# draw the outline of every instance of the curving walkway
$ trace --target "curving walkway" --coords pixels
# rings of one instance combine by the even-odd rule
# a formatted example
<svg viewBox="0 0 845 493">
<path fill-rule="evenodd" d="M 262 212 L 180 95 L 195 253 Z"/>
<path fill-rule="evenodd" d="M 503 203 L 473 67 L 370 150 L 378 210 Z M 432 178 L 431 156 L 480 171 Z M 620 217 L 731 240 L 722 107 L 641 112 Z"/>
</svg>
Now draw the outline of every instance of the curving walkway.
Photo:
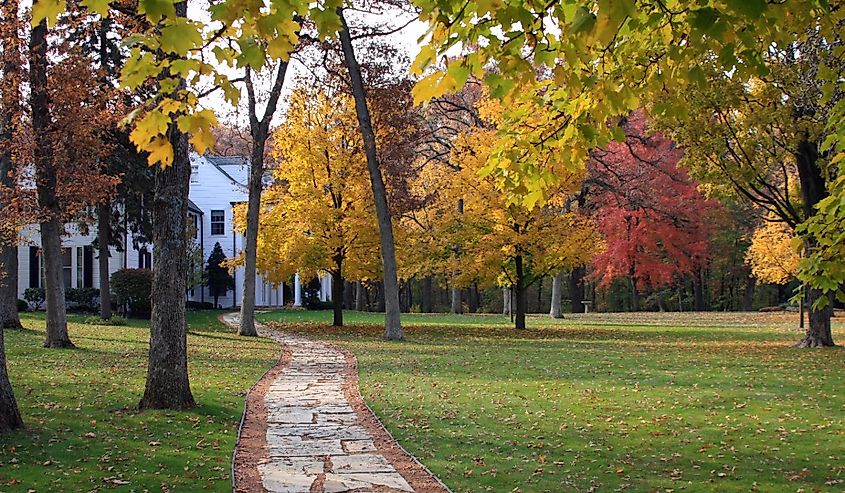
<svg viewBox="0 0 845 493">
<path fill-rule="evenodd" d="M 280 342 L 289 352 L 289 361 L 270 382 L 263 399 L 266 409 L 266 447 L 257 466 L 265 491 L 282 493 L 337 492 L 412 492 L 416 491 L 377 448 L 374 439 L 347 398 L 345 391 L 347 357 L 343 352 L 327 344 L 302 337 L 271 330 L 261 327 L 259 332 Z M 229 325 L 238 327 L 238 313 L 223 315 L 222 320 Z M 435 487 L 424 491 L 449 491 L 445 488 Z M 439 486 L 443 486 L 432 476 Z"/>
</svg>

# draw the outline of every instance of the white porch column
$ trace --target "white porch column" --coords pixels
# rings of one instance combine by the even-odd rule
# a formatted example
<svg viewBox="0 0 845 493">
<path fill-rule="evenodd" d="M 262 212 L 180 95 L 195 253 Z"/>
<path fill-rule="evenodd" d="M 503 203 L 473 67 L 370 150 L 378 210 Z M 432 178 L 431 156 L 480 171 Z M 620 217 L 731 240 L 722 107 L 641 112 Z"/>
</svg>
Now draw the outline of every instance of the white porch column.
<svg viewBox="0 0 845 493">
<path fill-rule="evenodd" d="M 299 273 L 295 273 L 294 290 L 294 307 L 302 307 L 302 296 L 300 278 Z"/>
</svg>

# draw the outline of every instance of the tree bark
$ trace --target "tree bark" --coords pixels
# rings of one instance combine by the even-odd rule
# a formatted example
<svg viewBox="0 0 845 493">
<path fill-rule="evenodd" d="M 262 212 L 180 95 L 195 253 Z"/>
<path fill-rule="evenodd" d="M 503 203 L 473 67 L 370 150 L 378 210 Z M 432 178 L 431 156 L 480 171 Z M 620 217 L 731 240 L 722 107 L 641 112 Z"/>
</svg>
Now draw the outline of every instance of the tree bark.
<svg viewBox="0 0 845 493">
<path fill-rule="evenodd" d="M 551 299 L 550 317 L 554 319 L 563 318 L 562 313 L 562 299 L 563 277 L 563 272 L 558 272 L 553 279 Z"/>
<path fill-rule="evenodd" d="M 344 290 L 343 294 L 344 302 L 344 309 L 349 310 L 355 310 L 355 286 L 353 282 L 348 281 L 344 281 Z"/>
<path fill-rule="evenodd" d="M 451 298 L 450 313 L 455 314 L 462 314 L 462 303 L 461 288 L 454 286 L 450 286 L 451 294 Z"/>
<path fill-rule="evenodd" d="M 515 329 L 526 329 L 526 316 L 527 300 L 524 275 L 523 258 L 520 254 L 515 257 L 516 284 L 515 288 L 516 292 Z"/>
<path fill-rule="evenodd" d="M 631 292 L 632 296 L 631 300 L 632 304 L 632 311 L 636 312 L 639 311 L 640 302 L 640 296 L 636 281 L 633 277 L 630 281 L 631 287 Z"/>
<path fill-rule="evenodd" d="M 3 326 L 6 320 L 0 319 L 0 433 L 5 433 L 22 427 L 23 423 L 8 375 L 5 355 L 4 334 Z"/>
<path fill-rule="evenodd" d="M 385 325 L 384 338 L 388 340 L 400 340 L 404 339 L 401 323 L 401 315 L 399 303 L 399 290 L 393 230 L 387 199 L 387 194 L 379 164 L 375 135 L 372 126 L 361 73 L 355 54 L 349 29 L 342 9 L 338 7 L 337 12 L 341 24 L 340 39 L 345 61 L 349 72 L 359 125 L 363 139 L 376 209 L 380 235 L 381 253 L 383 265 L 383 278 L 385 305 Z"/>
<path fill-rule="evenodd" d="M 366 290 L 362 282 L 356 282 L 355 291 L 355 310 L 361 312 L 367 311 Z"/>
<path fill-rule="evenodd" d="M 74 347 L 68 336 L 65 306 L 61 248 L 61 236 L 62 230 L 60 205 L 56 196 L 56 175 L 53 162 L 52 145 L 49 135 L 51 122 L 47 89 L 47 23 L 43 20 L 32 28 L 29 45 L 30 57 L 30 85 L 31 121 L 35 142 L 33 157 L 35 168 L 37 196 L 42 216 L 46 218 L 40 223 L 45 281 L 46 306 L 47 314 L 45 347 L 55 348 Z"/>
<path fill-rule="evenodd" d="M 481 301 L 477 282 L 473 282 L 468 291 L 468 309 L 470 313 L 475 313 L 478 311 Z"/>
<path fill-rule="evenodd" d="M 426 276 L 423 281 L 421 299 L 421 312 L 426 313 L 432 313 L 432 301 L 433 281 L 432 276 Z"/>
<path fill-rule="evenodd" d="M 258 336 L 255 326 L 255 300 L 257 240 L 260 211 L 260 202 L 263 185 L 263 177 L 265 169 L 264 156 L 271 120 L 276 111 L 278 101 L 285 79 L 288 63 L 280 62 L 263 116 L 259 120 L 257 112 L 257 102 L 250 68 L 246 68 L 246 84 L 248 96 L 249 115 L 251 139 L 250 172 L 248 182 L 247 226 L 245 233 L 245 255 L 242 300 L 240 312 L 239 335 L 246 336 Z"/>
<path fill-rule="evenodd" d="M 109 257 L 110 257 L 109 242 L 111 234 L 111 206 L 107 201 L 98 205 L 98 263 L 99 279 L 100 301 L 100 317 L 105 320 L 111 319 L 112 315 L 111 303 Z"/>
<path fill-rule="evenodd" d="M 755 293 L 756 279 L 749 275 L 746 281 L 745 292 L 744 290 L 743 309 L 745 311 L 750 311 L 753 309 L 754 291 Z"/>
<path fill-rule="evenodd" d="M 816 205 L 827 196 L 827 192 L 824 175 L 818 164 L 819 155 L 817 144 L 809 141 L 806 135 L 799 144 L 796 154 L 804 213 L 807 218 L 814 216 Z M 823 347 L 835 345 L 831 333 L 832 299 L 828 299 L 827 307 L 820 309 L 814 307 L 815 302 L 825 295 L 821 290 L 813 288 L 807 288 L 807 300 L 809 308 L 809 321 L 804 338 L 797 343 L 797 347 Z M 815 240 L 811 237 L 805 240 L 807 252 L 811 252 L 815 244 Z"/>
<path fill-rule="evenodd" d="M 585 295 L 583 279 L 585 274 L 585 266 L 576 266 L 571 272 L 569 278 L 569 283 L 571 302 L 571 313 L 584 313 L 585 309 L 583 303 Z"/>
<path fill-rule="evenodd" d="M 259 133 L 259 136 L 253 135 L 253 139 L 250 160 L 250 172 L 248 182 L 248 197 L 247 222 L 245 234 L 245 252 L 242 300 L 240 311 L 238 334 L 242 336 L 258 336 L 254 319 L 255 313 L 256 257 L 258 228 L 260 209 L 260 200 L 262 189 L 262 181 L 264 169 L 264 163 L 263 159 L 266 136 Z"/>
<path fill-rule="evenodd" d="M 507 288 L 503 288 L 503 314 L 510 315 L 512 311 L 511 302 L 512 297 L 511 293 L 511 289 L 506 287 Z"/>
<path fill-rule="evenodd" d="M 693 283 L 692 281 L 693 289 L 694 311 L 704 311 L 704 301 L 703 286 L 701 280 L 700 274 L 696 273 L 693 278 Z"/>
<path fill-rule="evenodd" d="M 187 136 L 171 123 L 169 132 L 174 158 L 171 167 L 156 168 L 153 205 L 153 268 L 151 330 L 148 368 L 145 391 L 139 405 L 140 409 L 182 409 L 194 406 L 195 402 L 190 389 L 187 360 L 187 334 L 186 307 L 183 301 L 187 285 L 186 233 L 190 174 L 189 146 Z M 187 9 L 187 2 L 176 3 L 177 15 L 185 17 Z"/>
<path fill-rule="evenodd" d="M 331 272 L 332 280 L 332 288 L 333 321 L 332 325 L 338 327 L 343 327 L 343 311 L 344 289 L 344 283 L 342 273 L 342 261 L 336 259 L 336 270 Z"/>
<path fill-rule="evenodd" d="M 2 264 L 2 272 L 0 272 L 0 321 L 1 319 L 0 328 L 22 329 L 17 307 L 17 287 L 18 279 L 17 275 L 18 265 L 18 251 L 16 247 L 12 245 L 6 244 L 6 241 L 12 241 L 12 239 L 0 239 L 0 264 Z"/>
<path fill-rule="evenodd" d="M 16 187 L 14 180 L 14 164 L 12 160 L 11 147 L 13 135 L 14 118 L 18 104 L 18 95 L 14 94 L 18 89 L 17 79 L 18 75 L 17 42 L 4 36 L 0 52 L 3 59 L 2 71 L 4 79 L 0 96 L 1 107 L 0 112 L 0 186 L 13 191 Z M 6 237 L 0 236 L 0 263 L 3 269 L 0 273 L 0 328 L 22 328 L 17 308 L 18 260 L 18 251 L 16 246 L 18 242 L 17 228 L 11 228 L 15 233 Z M 3 1 L 0 22 L 8 22 L 10 26 L 18 23 L 7 18 L 17 15 L 18 3 L 14 1 Z M 0 209 L 4 204 L 0 203 Z"/>
</svg>

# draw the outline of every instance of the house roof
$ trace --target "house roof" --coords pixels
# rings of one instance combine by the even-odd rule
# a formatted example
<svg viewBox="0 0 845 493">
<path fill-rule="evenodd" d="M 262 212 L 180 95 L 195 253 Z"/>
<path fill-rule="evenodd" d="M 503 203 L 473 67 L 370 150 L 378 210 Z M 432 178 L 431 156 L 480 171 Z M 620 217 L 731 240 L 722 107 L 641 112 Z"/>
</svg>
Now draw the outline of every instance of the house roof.
<svg viewBox="0 0 845 493">
<path fill-rule="evenodd" d="M 198 215 L 203 215 L 203 212 L 192 200 L 188 199 L 188 210 L 192 212 L 198 213 Z"/>
<path fill-rule="evenodd" d="M 249 162 L 245 157 L 239 156 L 221 156 L 206 154 L 204 158 L 215 167 L 232 182 L 242 187 L 246 187 L 248 180 L 249 166 Z"/>
</svg>

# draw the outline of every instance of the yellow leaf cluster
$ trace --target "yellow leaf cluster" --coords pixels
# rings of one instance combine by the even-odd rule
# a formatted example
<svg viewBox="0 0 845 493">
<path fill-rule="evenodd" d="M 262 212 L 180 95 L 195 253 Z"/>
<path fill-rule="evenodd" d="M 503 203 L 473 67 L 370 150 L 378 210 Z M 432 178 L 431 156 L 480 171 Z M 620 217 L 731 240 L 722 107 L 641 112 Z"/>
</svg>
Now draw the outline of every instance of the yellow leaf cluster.
<svg viewBox="0 0 845 493">
<path fill-rule="evenodd" d="M 800 257 L 795 248 L 795 236 L 784 223 L 768 221 L 756 229 L 753 235 L 751 244 L 746 254 L 745 261 L 751 268 L 753 276 L 764 283 L 785 284 L 795 277 L 799 266 Z"/>
<path fill-rule="evenodd" d="M 342 94 L 331 94 L 322 89 L 300 84 L 292 93 L 285 121 L 274 135 L 274 152 L 280 165 L 274 171 L 276 184 L 268 188 L 262 196 L 257 256 L 258 268 L 269 280 L 283 282 L 296 272 L 307 278 L 322 272 L 340 272 L 346 279 L 371 279 L 379 276 L 379 237 L 363 146 L 357 127 L 355 108 L 352 98 Z M 241 213 L 237 219 L 243 228 L 245 221 Z"/>
</svg>

